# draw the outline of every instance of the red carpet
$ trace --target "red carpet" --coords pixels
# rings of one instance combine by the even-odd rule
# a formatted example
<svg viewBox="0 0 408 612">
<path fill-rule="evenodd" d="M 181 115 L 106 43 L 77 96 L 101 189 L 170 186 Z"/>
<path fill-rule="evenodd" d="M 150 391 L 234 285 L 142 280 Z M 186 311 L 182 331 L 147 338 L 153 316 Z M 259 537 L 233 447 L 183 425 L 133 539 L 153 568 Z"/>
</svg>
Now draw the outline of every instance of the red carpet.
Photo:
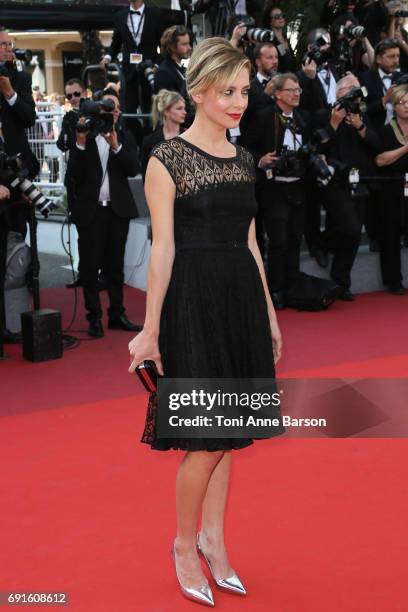
<svg viewBox="0 0 408 612">
<path fill-rule="evenodd" d="M 146 397 L 133 377 L 127 374 L 127 343 L 132 334 L 106 330 L 105 339 L 85 342 L 59 360 L 35 365 L 22 360 L 20 347 L 7 347 L 12 358 L 0 364 L 2 386 L 1 453 L 1 508 L 0 591 L 69 592 L 71 611 L 160 612 L 198 609 L 196 604 L 184 600 L 178 590 L 169 550 L 174 531 L 174 475 L 182 454 L 154 452 L 139 442 L 144 420 Z M 227 539 L 231 560 L 248 588 L 249 596 L 243 599 L 215 591 L 217 609 L 223 610 L 294 612 L 380 612 L 405 611 L 408 607 L 405 580 L 408 543 L 407 442 L 403 439 L 279 439 L 260 442 L 236 454 L 227 524 Z M 408 377 L 408 299 L 379 294 L 360 296 L 354 304 L 337 303 L 326 313 L 283 312 L 280 316 L 286 350 L 278 371 L 281 376 Z M 61 308 L 66 323 L 71 317 L 71 293 L 64 290 L 44 291 L 43 306 Z M 144 293 L 129 289 L 126 294 L 129 318 L 143 321 Z M 74 329 L 86 329 L 82 310 Z M 34 610 L 46 610 L 50 607 L 35 606 Z"/>
</svg>

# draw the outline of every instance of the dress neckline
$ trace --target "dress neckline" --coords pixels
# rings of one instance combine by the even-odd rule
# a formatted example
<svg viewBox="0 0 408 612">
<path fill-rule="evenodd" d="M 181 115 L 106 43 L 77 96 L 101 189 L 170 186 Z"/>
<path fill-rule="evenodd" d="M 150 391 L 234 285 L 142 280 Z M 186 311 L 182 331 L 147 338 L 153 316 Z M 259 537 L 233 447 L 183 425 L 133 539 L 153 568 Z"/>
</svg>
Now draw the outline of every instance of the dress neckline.
<svg viewBox="0 0 408 612">
<path fill-rule="evenodd" d="M 237 145 L 232 143 L 236 150 L 235 156 L 229 157 L 223 157 L 215 156 L 207 152 L 200 148 L 183 138 L 179 136 L 175 136 L 174 139 L 180 140 L 189 146 L 189 147 L 203 155 L 216 160 L 227 161 L 234 161 L 238 159 L 239 155 L 239 149 Z"/>
</svg>

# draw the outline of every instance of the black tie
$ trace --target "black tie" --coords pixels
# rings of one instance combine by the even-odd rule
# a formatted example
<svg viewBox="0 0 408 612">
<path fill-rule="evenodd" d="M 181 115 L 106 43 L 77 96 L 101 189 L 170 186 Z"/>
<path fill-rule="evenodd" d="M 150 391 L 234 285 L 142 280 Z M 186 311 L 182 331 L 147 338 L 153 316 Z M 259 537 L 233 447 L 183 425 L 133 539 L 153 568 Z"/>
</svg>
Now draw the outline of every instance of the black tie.
<svg viewBox="0 0 408 612">
<path fill-rule="evenodd" d="M 185 75 L 186 70 L 185 66 L 179 65 L 181 66 L 177 66 L 177 68 L 182 75 Z"/>
<path fill-rule="evenodd" d="M 130 10 L 130 13 L 132 14 L 139 15 L 139 17 L 142 13 L 140 11 Z"/>
<path fill-rule="evenodd" d="M 263 79 L 262 84 L 261 82 L 263 89 L 265 89 L 266 85 L 269 81 L 269 79 Z"/>
</svg>

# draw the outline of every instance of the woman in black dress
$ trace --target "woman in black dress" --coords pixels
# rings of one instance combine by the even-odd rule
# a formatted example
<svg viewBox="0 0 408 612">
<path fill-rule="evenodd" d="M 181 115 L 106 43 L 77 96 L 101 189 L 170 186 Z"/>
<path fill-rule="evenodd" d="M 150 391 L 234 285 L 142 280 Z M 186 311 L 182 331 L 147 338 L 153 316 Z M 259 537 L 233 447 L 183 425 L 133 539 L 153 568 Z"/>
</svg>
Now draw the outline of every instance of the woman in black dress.
<svg viewBox="0 0 408 612">
<path fill-rule="evenodd" d="M 153 97 L 152 112 L 152 120 L 154 132 L 144 137 L 141 152 L 141 162 L 143 179 L 144 181 L 148 162 L 152 149 L 159 143 L 174 137 L 180 134 L 182 125 L 184 124 L 187 114 L 185 101 L 183 97 L 177 92 L 162 89 Z"/>
<path fill-rule="evenodd" d="M 147 168 L 145 188 L 152 221 L 153 238 L 148 281 L 146 318 L 143 331 L 130 342 L 131 372 L 145 359 L 154 360 L 160 373 L 173 378 L 275 378 L 274 362 L 280 357 L 282 344 L 281 335 L 267 285 L 262 261 L 256 241 L 254 219 L 257 209 L 254 191 L 255 170 L 252 156 L 245 149 L 227 142 L 226 130 L 236 127 L 247 105 L 250 68 L 250 61 L 222 37 L 202 41 L 192 54 L 187 73 L 187 88 L 196 108 L 195 122 L 183 135 L 161 143 L 153 151 Z M 244 595 L 246 590 L 229 563 L 224 542 L 224 516 L 227 498 L 232 449 L 240 449 L 252 444 L 252 439 L 158 438 L 156 434 L 156 397 L 154 393 L 150 398 L 143 440 L 157 450 L 180 449 L 187 451 L 178 471 L 176 485 L 177 515 L 177 534 L 172 550 L 181 591 L 185 596 L 208 605 L 214 605 L 212 592 L 200 565 L 198 552 L 204 555 L 217 585 L 227 591 Z M 196 540 L 196 529 L 202 511 L 201 530 Z M 269 437 L 282 433 L 282 428 L 274 428 Z"/>
<path fill-rule="evenodd" d="M 408 85 L 401 85 L 396 88 L 391 99 L 395 115 L 390 124 L 383 127 L 379 135 L 383 152 L 376 157 L 376 165 L 380 168 L 380 172 L 387 177 L 394 177 L 394 180 L 384 182 L 382 199 L 379 211 L 381 227 L 380 244 L 380 254 L 383 282 L 392 294 L 404 295 L 405 291 L 402 281 L 401 264 L 401 236 L 406 229 L 407 225 L 408 206 L 404 191 L 405 174 L 408 173 Z"/>
</svg>

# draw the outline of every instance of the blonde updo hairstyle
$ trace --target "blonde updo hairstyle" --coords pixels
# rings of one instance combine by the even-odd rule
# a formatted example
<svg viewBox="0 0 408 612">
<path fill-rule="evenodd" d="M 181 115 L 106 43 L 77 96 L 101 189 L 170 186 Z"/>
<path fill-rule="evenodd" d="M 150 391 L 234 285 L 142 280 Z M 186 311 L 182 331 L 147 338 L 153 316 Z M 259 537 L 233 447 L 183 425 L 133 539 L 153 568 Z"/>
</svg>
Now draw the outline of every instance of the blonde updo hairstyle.
<svg viewBox="0 0 408 612">
<path fill-rule="evenodd" d="M 242 69 L 247 69 L 250 75 L 251 69 L 251 65 L 250 60 L 226 40 L 220 37 L 213 37 L 201 41 L 195 48 L 191 56 L 186 73 L 186 81 L 187 91 L 190 97 L 206 90 L 210 87 L 216 84 L 220 90 L 227 88 L 235 79 Z"/>
<path fill-rule="evenodd" d="M 153 129 L 155 129 L 159 123 L 163 124 L 164 121 L 165 111 L 175 104 L 180 101 L 184 101 L 183 96 L 177 92 L 165 89 L 161 89 L 153 98 L 152 109 L 152 119 Z"/>
</svg>

